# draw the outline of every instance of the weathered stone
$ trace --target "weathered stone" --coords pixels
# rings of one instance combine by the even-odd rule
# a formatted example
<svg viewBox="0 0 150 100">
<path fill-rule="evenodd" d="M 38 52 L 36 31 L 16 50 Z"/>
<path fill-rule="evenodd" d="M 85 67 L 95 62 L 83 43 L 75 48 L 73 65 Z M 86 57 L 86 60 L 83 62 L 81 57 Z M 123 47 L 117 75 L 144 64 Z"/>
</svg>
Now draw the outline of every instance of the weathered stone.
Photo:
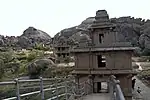
<svg viewBox="0 0 150 100">
<path fill-rule="evenodd" d="M 109 19 L 109 17 L 106 10 L 98 10 L 96 13 L 95 20 L 96 18 L 96 22 L 107 22 Z"/>
<path fill-rule="evenodd" d="M 46 69 L 54 66 L 54 62 L 52 60 L 45 58 L 41 59 L 38 59 L 29 64 L 28 67 L 29 74 L 32 76 L 32 75 L 36 75 L 34 76 L 42 74 L 42 72 L 46 70 Z"/>
</svg>

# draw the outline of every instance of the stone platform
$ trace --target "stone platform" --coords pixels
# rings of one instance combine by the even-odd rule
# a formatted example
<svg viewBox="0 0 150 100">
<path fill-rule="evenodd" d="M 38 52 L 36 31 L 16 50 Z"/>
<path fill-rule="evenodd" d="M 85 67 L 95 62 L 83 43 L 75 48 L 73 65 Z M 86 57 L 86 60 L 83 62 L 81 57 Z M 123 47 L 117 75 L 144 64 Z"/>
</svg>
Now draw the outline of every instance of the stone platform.
<svg viewBox="0 0 150 100">
<path fill-rule="evenodd" d="M 81 98 L 78 100 L 111 100 L 110 95 L 109 93 L 96 93 L 94 94 L 88 95 Z"/>
</svg>

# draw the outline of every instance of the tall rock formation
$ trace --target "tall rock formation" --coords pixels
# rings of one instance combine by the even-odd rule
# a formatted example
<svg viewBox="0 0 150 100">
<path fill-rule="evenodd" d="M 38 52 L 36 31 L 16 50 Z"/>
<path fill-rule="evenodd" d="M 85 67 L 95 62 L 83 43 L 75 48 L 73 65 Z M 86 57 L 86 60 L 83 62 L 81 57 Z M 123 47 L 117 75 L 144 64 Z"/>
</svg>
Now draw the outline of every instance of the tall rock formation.
<svg viewBox="0 0 150 100">
<path fill-rule="evenodd" d="M 52 40 L 50 36 L 46 33 L 40 30 L 33 27 L 30 27 L 26 29 L 21 36 L 18 37 L 18 43 L 17 44 L 23 48 L 30 47 L 32 47 L 37 43 L 50 44 Z"/>
</svg>

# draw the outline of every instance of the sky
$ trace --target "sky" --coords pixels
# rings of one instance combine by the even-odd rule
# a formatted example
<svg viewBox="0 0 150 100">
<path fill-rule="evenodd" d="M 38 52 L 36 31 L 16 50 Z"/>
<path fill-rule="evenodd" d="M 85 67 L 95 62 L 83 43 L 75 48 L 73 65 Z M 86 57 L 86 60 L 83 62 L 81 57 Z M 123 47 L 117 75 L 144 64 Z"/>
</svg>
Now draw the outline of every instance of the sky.
<svg viewBox="0 0 150 100">
<path fill-rule="evenodd" d="M 43 31 L 44 31 L 53 37 L 54 35 L 63 29 L 78 25 L 84 20 L 88 17 L 93 17 L 96 15 L 96 11 L 105 9 L 108 13 L 110 18 L 114 17 L 131 16 L 137 18 L 139 18 L 150 19 L 150 8 L 149 3 L 150 5 L 150 0 L 0 0 L 0 34 L 2 35 L 13 36 L 17 36 L 22 34 L 24 30 L 28 28 L 30 26 L 32 26 Z"/>
</svg>

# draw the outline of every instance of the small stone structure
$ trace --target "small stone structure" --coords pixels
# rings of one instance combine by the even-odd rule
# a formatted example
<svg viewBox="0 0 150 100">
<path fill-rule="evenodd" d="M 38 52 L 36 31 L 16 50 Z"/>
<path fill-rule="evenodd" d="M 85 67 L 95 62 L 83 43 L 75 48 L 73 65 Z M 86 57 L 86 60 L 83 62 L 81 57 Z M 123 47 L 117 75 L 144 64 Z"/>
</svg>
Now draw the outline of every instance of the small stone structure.
<svg viewBox="0 0 150 100">
<path fill-rule="evenodd" d="M 65 37 L 61 37 L 58 42 L 57 40 L 57 43 L 53 44 L 54 50 L 55 55 L 56 54 L 58 58 L 60 57 L 64 58 L 68 56 L 69 56 L 70 52 L 70 46 L 68 45 L 66 40 Z"/>
<path fill-rule="evenodd" d="M 91 38 L 90 44 L 84 47 L 79 47 L 81 46 L 72 49 L 71 51 L 74 55 L 75 59 L 75 67 L 73 72 L 72 72 L 75 76 L 76 81 L 78 84 L 85 81 L 85 80 L 90 79 L 92 89 L 91 91 L 95 93 L 105 92 L 109 92 L 109 79 L 110 75 L 115 75 L 118 80 L 120 80 L 120 85 L 125 96 L 126 100 L 132 100 L 132 77 L 137 73 L 133 71 L 132 66 L 132 61 L 131 59 L 133 51 L 135 48 L 130 43 L 126 42 L 120 42 L 120 41 L 117 36 L 118 33 L 115 30 L 116 26 L 114 24 L 110 23 L 109 17 L 106 10 L 98 10 L 96 13 L 95 20 L 94 22 L 89 29 L 90 38 Z"/>
<path fill-rule="evenodd" d="M 57 56 L 57 57 L 61 57 L 65 58 L 65 57 L 69 56 L 70 52 L 69 50 L 69 46 L 67 45 L 55 45 L 54 48 L 55 48 L 55 52 Z"/>
</svg>

